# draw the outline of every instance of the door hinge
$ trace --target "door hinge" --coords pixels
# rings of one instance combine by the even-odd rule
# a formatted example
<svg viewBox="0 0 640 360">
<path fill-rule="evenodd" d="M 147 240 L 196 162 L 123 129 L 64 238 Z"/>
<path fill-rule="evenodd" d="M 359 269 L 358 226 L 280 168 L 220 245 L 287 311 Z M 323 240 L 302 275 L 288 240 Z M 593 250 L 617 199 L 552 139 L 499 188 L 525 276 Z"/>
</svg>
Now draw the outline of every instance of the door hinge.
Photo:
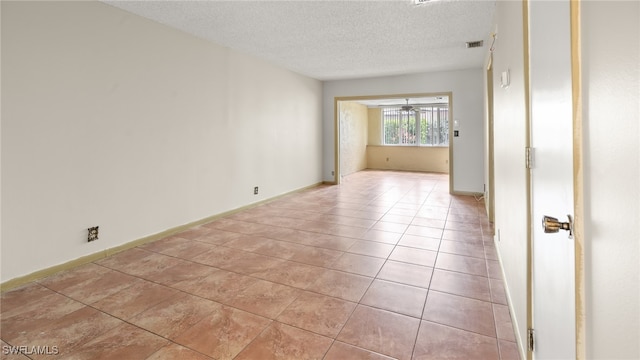
<svg viewBox="0 0 640 360">
<path fill-rule="evenodd" d="M 529 328 L 528 330 L 527 328 L 527 343 L 528 351 L 533 352 L 535 343 L 534 342 L 534 329 Z"/>
<path fill-rule="evenodd" d="M 532 169 L 534 166 L 534 148 L 530 147 L 526 147 L 525 150 L 525 155 L 526 161 L 525 159 L 527 169 Z"/>
</svg>

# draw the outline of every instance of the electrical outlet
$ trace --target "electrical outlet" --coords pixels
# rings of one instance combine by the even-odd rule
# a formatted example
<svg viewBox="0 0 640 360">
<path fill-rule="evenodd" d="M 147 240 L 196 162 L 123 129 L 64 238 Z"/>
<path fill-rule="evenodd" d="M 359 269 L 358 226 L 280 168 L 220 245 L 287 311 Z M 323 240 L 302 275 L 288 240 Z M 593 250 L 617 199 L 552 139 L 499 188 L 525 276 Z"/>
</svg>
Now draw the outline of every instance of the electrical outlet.
<svg viewBox="0 0 640 360">
<path fill-rule="evenodd" d="M 335 171 L 331 171 L 331 176 L 335 176 Z"/>
<path fill-rule="evenodd" d="M 257 186 L 255 187 L 254 188 L 254 195 L 257 195 L 259 192 L 259 187 Z"/>
<path fill-rule="evenodd" d="M 99 225 L 94 227 L 91 227 L 87 229 L 88 231 L 88 239 L 87 237 L 88 242 L 92 242 L 93 241 L 98 240 Z"/>
</svg>

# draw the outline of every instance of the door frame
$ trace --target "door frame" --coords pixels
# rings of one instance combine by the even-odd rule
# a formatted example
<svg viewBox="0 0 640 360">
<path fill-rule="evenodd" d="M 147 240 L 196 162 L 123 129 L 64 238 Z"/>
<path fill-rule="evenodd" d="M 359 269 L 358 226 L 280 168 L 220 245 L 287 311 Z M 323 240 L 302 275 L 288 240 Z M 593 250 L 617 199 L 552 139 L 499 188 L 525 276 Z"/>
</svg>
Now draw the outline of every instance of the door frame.
<svg viewBox="0 0 640 360">
<path fill-rule="evenodd" d="M 454 117 L 453 100 L 453 94 L 450 90 L 449 92 L 419 93 L 400 94 L 378 95 L 349 96 L 345 97 L 334 97 L 334 179 L 333 184 L 337 185 L 340 184 L 340 125 L 339 102 L 344 101 L 370 100 L 383 99 L 396 99 L 403 100 L 407 98 L 420 97 L 448 96 L 449 108 L 449 160 L 449 194 L 455 194 L 453 187 L 454 180 L 453 153 L 454 131 L 453 121 Z"/>
<path fill-rule="evenodd" d="M 494 104 L 493 93 L 494 89 L 493 76 L 493 56 L 490 52 L 488 64 L 485 72 L 486 80 L 486 91 L 487 95 L 486 99 L 487 113 L 487 167 L 487 180 L 488 184 L 484 185 L 489 188 L 485 190 L 486 210 L 488 219 L 491 223 L 495 223 L 495 198 L 494 159 Z"/>
<path fill-rule="evenodd" d="M 526 170 L 526 225 L 527 229 L 526 244 L 527 253 L 526 258 L 526 277 L 527 281 L 526 292 L 526 297 L 527 301 L 526 308 L 527 315 L 526 317 L 527 329 L 533 329 L 533 245 L 532 240 L 533 236 L 532 219 L 532 191 L 531 170 Z M 530 88 L 529 43 L 529 0 L 523 0 L 522 4 L 523 8 L 523 48 L 524 54 L 523 58 L 524 64 L 524 91 L 525 99 L 524 103 L 525 113 L 525 148 L 531 147 L 531 122 L 530 99 Z M 529 349 L 528 339 L 524 338 L 525 344 L 523 344 L 527 360 L 533 360 L 533 349 Z"/>
<path fill-rule="evenodd" d="M 573 149 L 574 199 L 574 235 L 575 257 L 575 285 L 576 351 L 576 359 L 586 359 L 586 325 L 585 321 L 586 307 L 585 299 L 584 254 L 584 221 L 585 217 L 584 208 L 584 185 L 583 162 L 583 122 L 582 109 L 581 34 L 580 1 L 570 1 L 570 8 L 572 84 L 573 132 Z"/>
<path fill-rule="evenodd" d="M 580 5 L 580 1 L 568 0 L 570 7 L 571 68 L 572 90 L 573 153 L 574 223 L 573 233 L 574 237 L 575 263 L 575 335 L 576 359 L 586 359 L 586 325 L 585 320 L 586 306 L 585 302 L 584 253 L 584 187 L 583 164 L 583 138 L 582 95 Z M 527 329 L 533 329 L 533 268 L 533 226 L 539 226 L 538 222 L 532 219 L 532 192 L 531 169 L 526 174 L 527 208 L 527 250 Z M 525 112 L 526 146 L 531 147 L 531 110 L 530 106 L 529 21 L 529 0 L 523 0 L 523 15 L 525 90 Z M 533 360 L 533 351 L 527 348 L 526 359 Z"/>
</svg>

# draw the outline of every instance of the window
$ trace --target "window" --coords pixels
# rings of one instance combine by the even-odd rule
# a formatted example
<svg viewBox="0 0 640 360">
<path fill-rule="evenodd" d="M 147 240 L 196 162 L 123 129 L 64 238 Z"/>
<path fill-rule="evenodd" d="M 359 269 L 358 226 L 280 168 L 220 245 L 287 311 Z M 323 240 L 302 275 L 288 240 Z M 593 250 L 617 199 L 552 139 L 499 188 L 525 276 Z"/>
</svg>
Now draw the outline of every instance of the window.
<svg viewBox="0 0 640 360">
<path fill-rule="evenodd" d="M 402 111 L 401 108 L 382 108 L 383 145 L 389 145 L 437 146 L 449 146 L 449 134 L 448 105 L 435 104 L 431 106 L 422 106 L 413 111 Z"/>
</svg>

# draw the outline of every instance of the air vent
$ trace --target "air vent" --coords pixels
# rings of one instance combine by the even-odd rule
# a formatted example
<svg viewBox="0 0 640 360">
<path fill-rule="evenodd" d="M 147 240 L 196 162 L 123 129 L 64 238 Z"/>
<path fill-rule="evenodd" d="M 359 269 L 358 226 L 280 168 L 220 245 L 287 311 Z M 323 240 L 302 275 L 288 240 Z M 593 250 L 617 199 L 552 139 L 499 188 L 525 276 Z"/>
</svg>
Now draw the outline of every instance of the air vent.
<svg viewBox="0 0 640 360">
<path fill-rule="evenodd" d="M 466 48 L 473 48 L 482 47 L 483 45 L 483 40 L 479 40 L 481 41 L 476 41 L 466 42 Z"/>
</svg>

